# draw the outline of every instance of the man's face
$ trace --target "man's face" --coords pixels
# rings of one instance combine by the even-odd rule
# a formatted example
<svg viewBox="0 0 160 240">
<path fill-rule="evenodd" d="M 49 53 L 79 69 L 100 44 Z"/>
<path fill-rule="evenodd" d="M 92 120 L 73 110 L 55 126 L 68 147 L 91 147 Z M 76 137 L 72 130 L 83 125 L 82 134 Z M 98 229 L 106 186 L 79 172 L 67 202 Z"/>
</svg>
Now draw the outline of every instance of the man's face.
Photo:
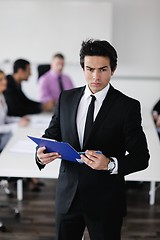
<svg viewBox="0 0 160 240">
<path fill-rule="evenodd" d="M 25 70 L 21 69 L 19 69 L 19 73 L 21 80 L 27 81 L 29 77 L 31 74 L 31 70 L 30 65 L 26 65 L 26 69 Z"/>
<path fill-rule="evenodd" d="M 107 86 L 110 80 L 110 79 L 114 72 L 111 71 L 110 63 L 110 59 L 108 57 L 96 56 L 85 56 L 84 63 L 84 72 L 85 78 L 92 93 L 96 93 L 96 92 L 100 91 Z"/>
<path fill-rule="evenodd" d="M 59 74 L 63 71 L 64 63 L 64 59 L 57 57 L 55 57 L 52 62 L 51 67 L 53 70 Z"/>
</svg>

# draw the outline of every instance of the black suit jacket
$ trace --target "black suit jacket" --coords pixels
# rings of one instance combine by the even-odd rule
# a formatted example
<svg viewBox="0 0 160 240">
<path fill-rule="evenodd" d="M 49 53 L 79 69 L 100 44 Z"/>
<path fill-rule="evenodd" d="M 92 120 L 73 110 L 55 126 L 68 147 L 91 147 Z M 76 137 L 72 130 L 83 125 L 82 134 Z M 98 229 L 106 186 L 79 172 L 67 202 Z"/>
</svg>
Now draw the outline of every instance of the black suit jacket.
<svg viewBox="0 0 160 240">
<path fill-rule="evenodd" d="M 140 105 L 138 101 L 128 97 L 117 90 L 110 86 L 108 93 L 95 120 L 91 132 L 86 141 L 83 149 L 80 148 L 76 125 L 76 116 L 79 103 L 84 91 L 85 87 L 78 88 L 62 92 L 54 114 L 49 127 L 45 132 L 43 137 L 52 138 L 61 141 L 68 142 L 78 151 L 85 151 L 86 149 L 97 150 L 101 150 L 104 155 L 108 157 L 116 157 L 118 161 L 118 174 L 112 176 L 108 171 L 100 170 L 94 170 L 84 164 L 74 163 L 62 160 L 60 170 L 57 186 L 57 210 L 63 213 L 67 212 L 75 195 L 76 191 L 78 191 L 81 199 L 81 203 L 84 210 L 94 214 L 95 217 L 101 217 L 109 213 L 125 215 L 126 211 L 125 189 L 124 176 L 131 173 L 147 168 L 148 165 L 149 155 L 145 136 L 141 126 L 141 122 Z M 42 167 L 39 163 L 40 170 Z M 126 150 L 129 154 L 126 155 Z"/>
<path fill-rule="evenodd" d="M 23 116 L 29 114 L 33 114 L 40 113 L 42 110 L 41 105 L 39 102 L 33 101 L 27 98 L 25 94 L 23 92 L 21 88 L 21 84 L 17 85 L 16 81 L 14 80 L 13 76 L 9 75 L 7 75 L 7 88 L 4 94 L 8 108 L 8 115 L 13 116 Z"/>
</svg>

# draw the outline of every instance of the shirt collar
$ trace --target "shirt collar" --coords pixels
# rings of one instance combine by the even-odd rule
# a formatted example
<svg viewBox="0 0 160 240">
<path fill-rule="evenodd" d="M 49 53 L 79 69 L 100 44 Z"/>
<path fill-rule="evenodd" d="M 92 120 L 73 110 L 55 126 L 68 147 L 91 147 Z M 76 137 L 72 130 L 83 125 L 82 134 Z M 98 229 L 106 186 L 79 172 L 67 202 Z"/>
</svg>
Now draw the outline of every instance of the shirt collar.
<svg viewBox="0 0 160 240">
<path fill-rule="evenodd" d="M 58 77 L 60 75 L 62 76 L 62 74 L 63 73 L 59 74 L 57 72 L 52 69 L 50 69 L 50 74 L 53 76 Z"/>
<path fill-rule="evenodd" d="M 84 98 L 87 99 L 91 96 L 89 95 L 93 95 L 97 98 L 95 99 L 102 102 L 106 96 L 110 87 L 110 84 L 108 84 L 105 88 L 98 92 L 94 94 L 91 92 L 87 84 L 85 90 L 84 94 Z"/>
</svg>

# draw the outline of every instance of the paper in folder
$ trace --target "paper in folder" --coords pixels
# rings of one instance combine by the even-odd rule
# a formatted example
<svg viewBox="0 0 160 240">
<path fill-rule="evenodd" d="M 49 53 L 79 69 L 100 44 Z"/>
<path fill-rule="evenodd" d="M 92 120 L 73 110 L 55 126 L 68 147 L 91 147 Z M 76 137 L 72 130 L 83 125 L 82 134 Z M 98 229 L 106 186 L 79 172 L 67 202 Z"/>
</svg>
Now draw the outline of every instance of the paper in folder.
<svg viewBox="0 0 160 240">
<path fill-rule="evenodd" d="M 32 136 L 28 136 L 31 140 L 35 142 L 39 147 L 41 147 L 45 146 L 46 148 L 46 152 L 57 152 L 61 155 L 63 160 L 65 160 L 75 162 L 83 163 L 83 161 L 81 159 L 80 155 L 69 143 L 63 142 L 59 142 L 51 139 L 34 137 Z"/>
</svg>

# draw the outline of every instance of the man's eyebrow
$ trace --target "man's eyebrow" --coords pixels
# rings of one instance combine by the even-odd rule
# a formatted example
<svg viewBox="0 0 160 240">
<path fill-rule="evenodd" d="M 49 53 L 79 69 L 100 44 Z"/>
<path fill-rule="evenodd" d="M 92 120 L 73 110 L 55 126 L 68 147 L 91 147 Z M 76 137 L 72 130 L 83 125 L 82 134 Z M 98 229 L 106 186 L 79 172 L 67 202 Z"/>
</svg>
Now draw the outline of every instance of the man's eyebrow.
<svg viewBox="0 0 160 240">
<path fill-rule="evenodd" d="M 103 66 L 97 69 L 99 69 L 108 68 L 107 64 L 106 66 Z M 96 69 L 95 68 L 88 66 L 86 66 L 86 68 L 92 69 Z"/>
<path fill-rule="evenodd" d="M 100 67 L 99 69 L 108 68 L 108 66 L 102 66 L 104 67 Z"/>
<path fill-rule="evenodd" d="M 86 68 L 95 69 L 89 66 L 86 66 Z"/>
</svg>

